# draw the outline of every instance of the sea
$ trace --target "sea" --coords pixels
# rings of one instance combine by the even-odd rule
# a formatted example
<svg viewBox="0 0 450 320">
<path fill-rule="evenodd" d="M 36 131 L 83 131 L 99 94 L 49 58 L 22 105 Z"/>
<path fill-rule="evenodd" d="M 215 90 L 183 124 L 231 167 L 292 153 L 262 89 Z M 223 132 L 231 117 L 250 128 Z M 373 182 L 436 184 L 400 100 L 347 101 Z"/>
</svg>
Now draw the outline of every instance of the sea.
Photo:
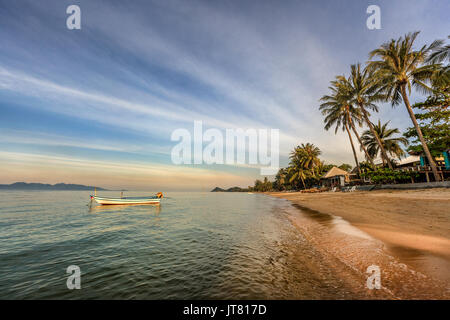
<svg viewBox="0 0 450 320">
<path fill-rule="evenodd" d="M 384 253 L 380 244 L 366 235 L 355 233 L 351 227 L 335 218 L 315 214 L 294 206 L 288 201 L 261 194 L 194 192 L 167 192 L 160 205 L 105 206 L 89 205 L 89 191 L 0 191 L 0 299 L 348 299 L 397 298 L 399 293 L 390 287 L 385 290 L 368 290 L 365 268 L 375 262 L 391 266 L 395 261 Z M 79 288 L 74 288 L 74 268 L 79 270 Z M 121 193 L 116 191 L 102 191 L 100 195 L 117 197 Z M 127 191 L 124 196 L 149 195 L 144 193 Z M 364 261 L 351 261 L 356 254 Z M 360 252 L 376 252 L 368 256 Z"/>
</svg>

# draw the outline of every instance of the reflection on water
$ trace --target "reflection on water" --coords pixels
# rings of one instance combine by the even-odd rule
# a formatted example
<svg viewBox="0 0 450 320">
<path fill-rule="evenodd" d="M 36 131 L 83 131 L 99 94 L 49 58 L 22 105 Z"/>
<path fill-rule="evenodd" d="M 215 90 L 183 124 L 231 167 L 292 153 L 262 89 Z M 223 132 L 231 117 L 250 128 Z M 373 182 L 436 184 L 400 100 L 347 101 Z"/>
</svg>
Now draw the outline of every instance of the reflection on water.
<svg viewBox="0 0 450 320">
<path fill-rule="evenodd" d="M 178 299 L 299 298 L 350 298 L 358 296 L 328 268 L 325 261 L 292 225 L 288 218 L 288 203 L 261 195 L 250 195 L 242 193 L 169 193 L 161 205 L 103 206 L 88 207 L 89 192 L 2 192 L 3 205 L 0 209 L 0 237 L 4 245 L 0 246 L 1 298 L 31 298 L 52 299 L 56 298 L 117 299 Z M 82 290 L 71 291 L 66 288 L 66 268 L 72 264 L 80 266 L 82 274 Z M 115 193 L 101 192 L 105 197 Z"/>
<path fill-rule="evenodd" d="M 99 213 L 103 212 L 114 213 L 120 212 L 125 213 L 127 212 L 134 213 L 138 211 L 146 211 L 149 213 L 153 213 L 158 215 L 161 211 L 162 204 L 138 204 L 134 205 L 93 205 L 88 207 L 90 213 Z"/>
</svg>

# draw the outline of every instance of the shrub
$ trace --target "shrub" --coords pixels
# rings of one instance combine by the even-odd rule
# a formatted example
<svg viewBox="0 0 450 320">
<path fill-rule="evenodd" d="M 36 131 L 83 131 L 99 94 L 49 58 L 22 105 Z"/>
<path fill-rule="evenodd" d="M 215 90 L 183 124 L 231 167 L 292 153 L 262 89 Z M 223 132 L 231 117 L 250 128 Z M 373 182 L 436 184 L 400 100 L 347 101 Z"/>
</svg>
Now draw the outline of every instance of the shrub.
<svg viewBox="0 0 450 320">
<path fill-rule="evenodd" d="M 373 183 L 379 184 L 402 183 L 406 183 L 411 182 L 411 178 L 416 178 L 420 176 L 418 172 L 407 171 L 395 170 L 387 168 L 378 168 L 380 169 L 370 170 L 362 173 L 361 175 L 366 178 L 370 178 Z"/>
</svg>

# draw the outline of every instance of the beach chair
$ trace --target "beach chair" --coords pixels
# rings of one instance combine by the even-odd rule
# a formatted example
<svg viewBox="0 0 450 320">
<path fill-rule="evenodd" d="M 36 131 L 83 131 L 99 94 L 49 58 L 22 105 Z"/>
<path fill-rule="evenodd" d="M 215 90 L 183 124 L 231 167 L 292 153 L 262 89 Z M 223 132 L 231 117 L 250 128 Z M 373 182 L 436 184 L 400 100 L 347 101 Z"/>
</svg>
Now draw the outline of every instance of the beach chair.
<svg viewBox="0 0 450 320">
<path fill-rule="evenodd" d="M 348 192 L 352 192 L 356 191 L 356 186 L 351 187 L 348 191 Z"/>
<path fill-rule="evenodd" d="M 331 192 L 335 192 L 337 188 L 338 187 L 334 187 L 329 191 Z"/>
</svg>

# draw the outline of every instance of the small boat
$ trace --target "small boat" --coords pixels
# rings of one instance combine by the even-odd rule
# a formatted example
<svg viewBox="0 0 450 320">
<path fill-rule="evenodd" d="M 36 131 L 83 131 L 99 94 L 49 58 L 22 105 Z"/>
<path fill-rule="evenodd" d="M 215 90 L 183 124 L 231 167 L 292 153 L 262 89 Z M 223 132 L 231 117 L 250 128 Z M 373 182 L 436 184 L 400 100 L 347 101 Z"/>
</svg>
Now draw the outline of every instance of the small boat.
<svg viewBox="0 0 450 320">
<path fill-rule="evenodd" d="M 100 197 L 96 195 L 92 195 L 90 196 L 91 200 L 91 202 L 95 200 L 98 203 L 102 205 L 119 205 L 146 204 L 159 204 L 162 198 L 163 198 L 163 194 L 160 192 L 155 195 L 156 196 L 138 197 L 124 197 L 116 198 L 104 197 Z"/>
</svg>

